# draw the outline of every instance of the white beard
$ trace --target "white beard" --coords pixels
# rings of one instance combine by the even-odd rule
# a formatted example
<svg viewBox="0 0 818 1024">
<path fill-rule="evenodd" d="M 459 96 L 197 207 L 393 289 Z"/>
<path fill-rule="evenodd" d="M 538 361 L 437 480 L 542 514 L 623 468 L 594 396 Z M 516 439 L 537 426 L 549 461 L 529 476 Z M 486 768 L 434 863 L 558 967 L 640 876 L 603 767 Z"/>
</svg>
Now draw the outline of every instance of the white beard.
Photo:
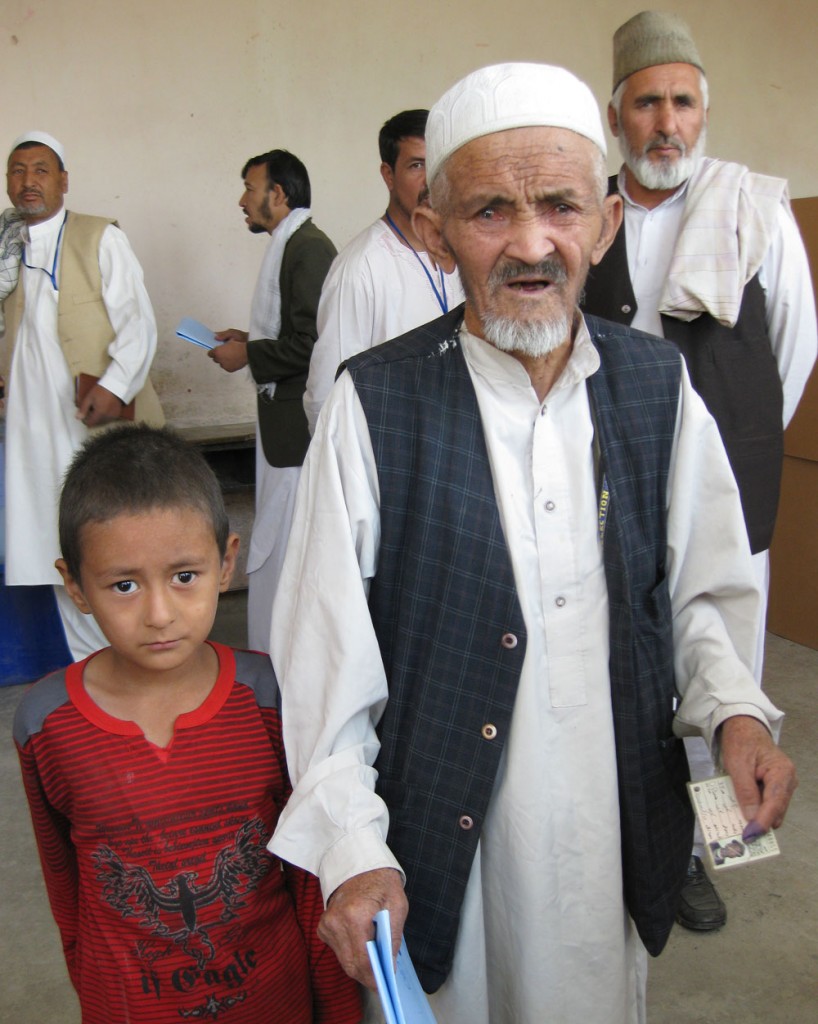
<svg viewBox="0 0 818 1024">
<path fill-rule="evenodd" d="M 564 313 L 557 320 L 550 322 L 519 322 L 506 317 L 487 315 L 481 323 L 486 339 L 494 345 L 498 350 L 509 353 L 518 353 L 534 358 L 539 358 L 547 355 L 561 346 L 569 337 L 573 319 Z"/>
<path fill-rule="evenodd" d="M 694 147 L 689 151 L 682 146 L 680 158 L 672 162 L 661 161 L 657 163 L 651 161 L 647 152 L 638 153 L 630 147 L 624 133 L 620 133 L 618 140 L 620 151 L 626 164 L 642 187 L 650 190 L 663 191 L 678 188 L 691 176 L 700 157 L 704 155 L 706 144 L 706 126 L 703 125 Z"/>
</svg>

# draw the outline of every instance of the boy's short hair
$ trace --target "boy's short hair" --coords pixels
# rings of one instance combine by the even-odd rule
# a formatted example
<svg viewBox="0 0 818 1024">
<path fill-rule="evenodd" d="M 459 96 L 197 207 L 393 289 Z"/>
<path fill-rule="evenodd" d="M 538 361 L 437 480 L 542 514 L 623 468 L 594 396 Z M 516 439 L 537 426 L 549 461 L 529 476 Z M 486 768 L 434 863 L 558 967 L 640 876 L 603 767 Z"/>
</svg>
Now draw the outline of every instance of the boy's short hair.
<svg viewBox="0 0 818 1024">
<path fill-rule="evenodd" d="M 59 537 L 62 556 L 72 577 L 79 582 L 82 556 L 80 536 L 84 525 L 107 521 L 119 515 L 132 515 L 158 509 L 189 508 L 198 510 L 212 525 L 221 558 L 226 553 L 229 524 L 220 487 L 215 475 L 201 453 L 172 430 L 138 424 L 116 426 L 93 435 L 76 453 L 65 476 L 59 507 Z"/>
</svg>

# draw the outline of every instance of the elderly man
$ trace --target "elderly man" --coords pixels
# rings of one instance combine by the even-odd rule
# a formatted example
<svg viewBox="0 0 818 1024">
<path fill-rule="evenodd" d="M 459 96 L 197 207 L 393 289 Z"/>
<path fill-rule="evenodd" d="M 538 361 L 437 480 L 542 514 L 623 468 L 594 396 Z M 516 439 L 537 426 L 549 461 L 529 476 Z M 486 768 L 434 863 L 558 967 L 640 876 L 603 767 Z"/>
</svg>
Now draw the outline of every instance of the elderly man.
<svg viewBox="0 0 818 1024">
<path fill-rule="evenodd" d="M 311 185 L 306 167 L 295 155 L 279 148 L 249 159 L 241 171 L 245 187 L 239 203 L 251 233 L 270 235 L 251 304 L 249 332 L 232 328 L 215 334 L 222 343 L 208 353 L 228 373 L 248 367 L 257 388 L 256 489 L 256 513 L 248 555 L 248 643 L 253 650 L 268 650 L 271 609 L 288 540 L 299 473 L 310 439 L 302 402 L 310 359 L 317 334 L 316 317 L 321 288 L 337 249 L 311 219 Z"/>
<path fill-rule="evenodd" d="M 677 351 L 667 343 L 580 315 L 576 306 L 589 264 L 599 261 L 620 223 L 621 199 L 605 196 L 604 137 L 598 109 L 588 88 L 563 69 L 525 63 L 483 68 L 456 84 L 431 110 L 427 133 L 431 208 L 419 207 L 413 224 L 444 270 L 458 266 L 467 298 L 464 308 L 349 361 L 324 408 L 299 491 L 300 524 L 291 541 L 273 621 L 272 654 L 283 688 L 285 734 L 295 789 L 271 848 L 318 873 L 328 904 L 320 930 L 351 974 L 371 986 L 364 946 L 375 910 L 390 908 L 395 943 L 404 925 L 409 948 L 440 1024 L 541 1024 L 545 1016 L 562 1024 L 631 1024 L 642 1018 L 645 946 L 656 955 L 668 937 L 685 868 L 691 826 L 681 734 L 698 731 L 719 745 L 748 817 L 764 830 L 781 822 L 794 784 L 792 767 L 770 737 L 780 715 L 754 684 L 748 667 L 757 599 L 737 494 L 714 423 L 691 388 Z"/>
<path fill-rule="evenodd" d="M 433 319 L 459 304 L 463 297 L 456 271 L 447 275 L 430 257 L 412 228 L 411 217 L 421 195 L 426 192 L 425 137 L 427 109 L 401 111 L 383 124 L 378 137 L 382 177 L 390 195 L 386 213 L 352 240 L 337 257 L 324 284 L 318 311 L 318 339 L 312 355 L 304 402 L 311 433 L 341 363 L 349 357 Z"/>
<path fill-rule="evenodd" d="M 624 198 L 624 222 L 605 258 L 589 273 L 583 310 L 673 340 L 681 349 L 693 384 L 717 422 L 738 486 L 761 594 L 757 647 L 752 668 L 761 683 L 768 580 L 768 553 L 777 511 L 783 452 L 783 430 L 794 413 L 816 356 L 815 310 L 807 257 L 789 206 L 785 180 L 752 173 L 744 166 L 704 157 L 709 94 L 700 56 L 687 26 L 677 15 L 649 11 L 636 15 L 618 29 L 614 37 L 614 91 L 608 110 L 610 128 L 618 140 L 625 163 L 609 187 Z M 726 921 L 726 908 L 703 871 L 697 842 L 679 912 L 680 923 L 698 931 L 718 928 Z M 713 773 L 709 757 L 698 740 L 689 746 L 691 769 L 697 779 Z"/>
<path fill-rule="evenodd" d="M 60 556 L 57 527 L 58 496 L 62 478 L 73 455 L 93 428 L 126 416 L 162 424 L 162 411 L 147 375 L 156 350 L 156 325 L 140 266 L 123 232 L 110 220 L 64 210 L 68 181 L 63 146 L 51 134 L 30 130 L 12 143 L 7 168 L 8 195 L 22 222 L 20 279 L 4 304 L 6 327 L 2 374 L 7 380 L 6 464 L 6 583 L 17 585 L 53 584 L 68 646 L 76 660 L 108 644 L 92 617 L 80 614 L 67 594 L 53 562 Z M 126 408 L 135 400 L 135 411 Z"/>
</svg>

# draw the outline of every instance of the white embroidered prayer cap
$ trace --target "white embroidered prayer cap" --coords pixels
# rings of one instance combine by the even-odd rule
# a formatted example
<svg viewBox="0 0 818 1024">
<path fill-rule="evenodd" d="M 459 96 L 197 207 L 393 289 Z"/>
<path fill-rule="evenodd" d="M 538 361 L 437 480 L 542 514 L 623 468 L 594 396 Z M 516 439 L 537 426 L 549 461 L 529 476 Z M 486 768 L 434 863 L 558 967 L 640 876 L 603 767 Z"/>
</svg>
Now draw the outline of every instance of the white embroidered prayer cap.
<svg viewBox="0 0 818 1024">
<path fill-rule="evenodd" d="M 14 140 L 9 151 L 9 156 L 21 145 L 25 143 L 33 142 L 50 147 L 59 158 L 65 166 L 65 153 L 64 148 L 58 140 L 49 134 L 45 132 L 37 130 L 32 130 L 24 133 Z"/>
<path fill-rule="evenodd" d="M 598 105 L 588 86 L 564 68 L 536 63 L 507 63 L 482 68 L 471 73 L 448 90 L 431 109 L 426 126 L 426 179 L 431 182 L 446 159 L 459 148 L 479 137 L 515 128 L 544 126 L 568 129 L 590 139 L 606 155 L 606 141 Z"/>
</svg>

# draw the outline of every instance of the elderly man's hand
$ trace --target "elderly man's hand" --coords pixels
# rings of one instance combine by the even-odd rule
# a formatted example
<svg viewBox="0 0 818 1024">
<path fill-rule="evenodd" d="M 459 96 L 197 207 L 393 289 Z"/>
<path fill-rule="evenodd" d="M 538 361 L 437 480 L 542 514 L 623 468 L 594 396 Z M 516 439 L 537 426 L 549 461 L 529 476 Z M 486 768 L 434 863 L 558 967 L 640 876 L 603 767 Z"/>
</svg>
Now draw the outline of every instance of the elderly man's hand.
<svg viewBox="0 0 818 1024">
<path fill-rule="evenodd" d="M 78 407 L 76 416 L 89 428 L 115 421 L 120 417 L 123 407 L 123 403 L 120 398 L 100 384 L 95 384 L 87 393 Z"/>
<path fill-rule="evenodd" d="M 722 763 L 732 779 L 739 803 L 748 822 L 745 838 L 750 839 L 782 824 L 790 800 L 798 783 L 795 768 L 789 758 L 777 747 L 765 726 L 755 718 L 748 716 L 735 716 L 726 720 L 721 727 Z"/>
<path fill-rule="evenodd" d="M 357 874 L 340 885 L 333 893 L 318 926 L 318 936 L 334 950 L 342 967 L 350 977 L 372 990 L 377 989 L 366 949 L 366 942 L 374 937 L 373 918 L 383 908 L 389 909 L 392 932 L 393 956 L 397 957 L 408 906 L 399 872 L 389 867 Z"/>
<path fill-rule="evenodd" d="M 248 362 L 247 349 L 248 333 L 237 329 L 230 329 L 214 333 L 216 340 L 222 343 L 209 351 L 208 356 L 226 371 L 232 373 L 246 366 Z"/>
</svg>

